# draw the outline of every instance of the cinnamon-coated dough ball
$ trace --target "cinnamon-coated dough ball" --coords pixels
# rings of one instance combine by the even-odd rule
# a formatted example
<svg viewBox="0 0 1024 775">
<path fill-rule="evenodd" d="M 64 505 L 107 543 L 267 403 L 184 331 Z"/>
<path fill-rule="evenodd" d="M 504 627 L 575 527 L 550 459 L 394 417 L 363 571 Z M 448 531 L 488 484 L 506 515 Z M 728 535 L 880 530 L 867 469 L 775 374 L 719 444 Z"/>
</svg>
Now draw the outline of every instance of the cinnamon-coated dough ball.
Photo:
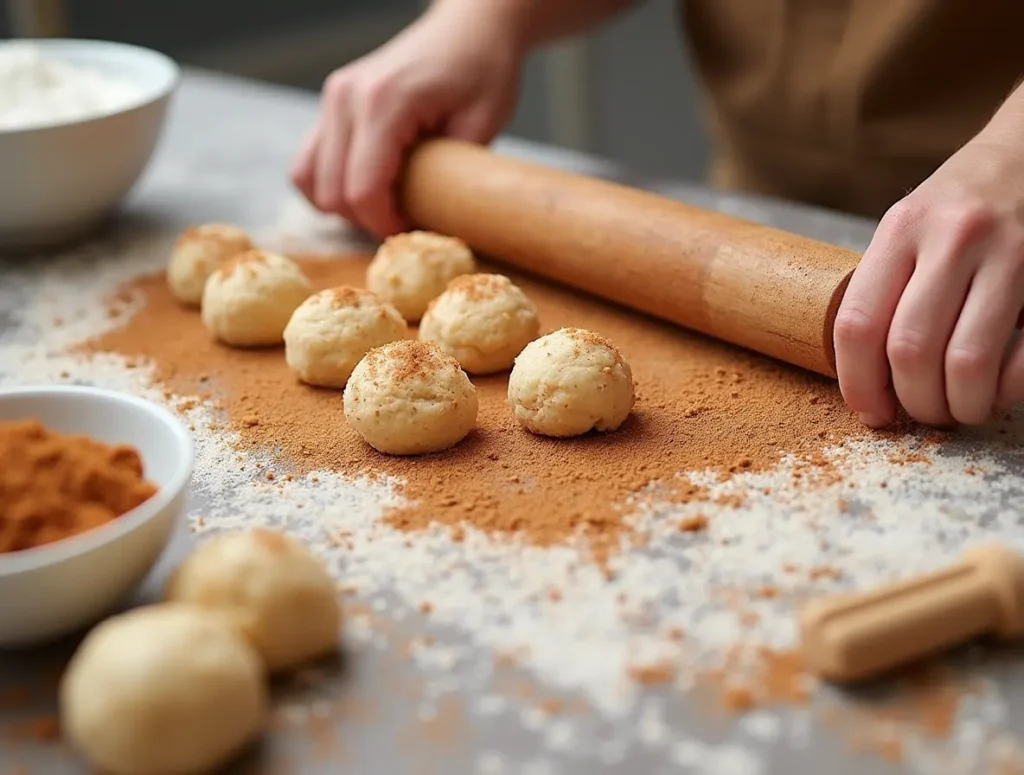
<svg viewBox="0 0 1024 775">
<path fill-rule="evenodd" d="M 141 607 L 103 621 L 86 636 L 68 665 L 60 686 L 61 725 L 66 738 L 97 770 L 114 775 L 190 775 L 211 772 L 226 764 L 260 733 L 269 709 L 265 673 L 257 653 L 228 620 L 199 607 L 176 604 L 160 604 Z"/>
<path fill-rule="evenodd" d="M 578 328 L 562 328 L 537 339 L 526 346 L 517 358 L 509 377 L 508 398 L 515 417 L 527 430 L 540 435 L 563 437 L 581 435 L 591 430 L 614 431 L 626 420 L 634 404 L 634 387 L 630 367 L 612 343 L 598 334 Z"/>
<path fill-rule="evenodd" d="M 254 347 L 280 344 L 283 339 L 283 332 L 294 311 L 312 293 L 312 287 L 298 265 L 282 255 L 253 249 L 235 257 L 213 272 L 206 284 L 202 301 L 201 315 L 204 325 L 218 339 L 226 344 L 237 347 Z"/>
<path fill-rule="evenodd" d="M 421 340 L 432 341 L 457 359 L 466 371 L 472 374 L 486 374 L 510 369 L 518 353 L 539 334 L 539 321 L 536 307 L 521 289 L 503 275 L 481 273 L 461 276 L 450 282 L 446 290 L 431 303 L 421 322 L 418 335 Z"/>
<path fill-rule="evenodd" d="M 337 647 L 342 616 L 336 586 L 323 564 L 298 541 L 282 533 L 262 528 L 219 534 L 201 543 L 174 571 L 165 591 L 165 599 L 205 606 L 229 615 L 249 640 L 272 672 L 281 671 L 334 651 Z"/>
<path fill-rule="evenodd" d="M 356 364 L 370 349 L 406 337 L 408 325 L 395 308 L 370 291 L 342 286 L 313 294 L 296 309 L 284 331 L 285 353 L 288 366 L 306 383 L 323 387 L 343 388 Z"/>
<path fill-rule="evenodd" d="M 188 306 L 199 307 L 207 279 L 220 265 L 237 255 L 253 248 L 252 241 L 245 231 L 233 224 L 211 223 L 188 228 L 180 234 L 173 246 L 166 272 L 167 283 L 172 295 Z"/>
<path fill-rule="evenodd" d="M 418 322 L 431 301 L 442 293 L 449 282 L 459 275 L 475 272 L 475 261 L 472 251 L 459 239 L 424 231 L 414 231 L 387 237 L 377 251 L 367 270 L 367 288 L 395 306 L 408 322 Z"/>
<path fill-rule="evenodd" d="M 456 360 L 432 343 L 404 339 L 371 350 L 355 368 L 344 391 L 344 413 L 348 422 L 368 444 L 381 452 L 396 455 L 414 455 L 440 451 L 455 445 L 465 437 L 475 425 L 478 408 L 478 395 L 468 376 Z"/>
</svg>

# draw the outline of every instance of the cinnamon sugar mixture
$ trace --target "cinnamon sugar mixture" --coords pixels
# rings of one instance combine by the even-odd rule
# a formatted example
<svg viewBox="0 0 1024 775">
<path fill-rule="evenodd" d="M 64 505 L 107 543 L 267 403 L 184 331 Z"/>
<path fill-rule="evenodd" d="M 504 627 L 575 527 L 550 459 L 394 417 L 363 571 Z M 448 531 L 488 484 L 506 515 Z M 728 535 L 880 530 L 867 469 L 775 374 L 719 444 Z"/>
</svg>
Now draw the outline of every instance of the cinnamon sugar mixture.
<svg viewBox="0 0 1024 775">
<path fill-rule="evenodd" d="M 845 712 L 851 703 L 809 680 L 795 647 L 794 611 L 808 597 L 851 586 L 868 587 L 951 560 L 976 540 L 997 540 L 1024 550 L 1018 503 L 1024 459 L 1024 415 L 1008 416 L 987 429 L 958 434 L 951 444 L 922 446 L 920 433 L 868 433 L 850 416 L 834 383 L 561 289 L 512 276 L 539 307 L 544 332 L 575 325 L 608 337 L 631 364 L 639 396 L 633 416 L 615 434 L 558 440 L 532 436 L 515 423 L 505 401 L 505 377 L 474 378 L 480 397 L 479 427 L 454 449 L 424 458 L 392 458 L 374 452 L 345 426 L 340 391 L 305 387 L 288 371 L 281 348 L 238 351 L 211 342 L 197 312 L 178 307 L 166 290 L 162 272 L 130 281 L 126 278 L 162 267 L 167 255 L 147 238 L 106 253 L 75 255 L 0 285 L 0 310 L 8 310 L 15 328 L 0 339 L 0 386 L 77 380 L 128 391 L 175 408 L 195 431 L 198 494 L 206 510 L 192 520 L 197 532 L 267 524 L 309 537 L 351 597 L 344 639 L 356 649 L 394 645 L 391 623 L 409 620 L 418 645 L 407 655 L 434 695 L 456 686 L 475 702 L 466 712 L 515 725 L 520 708 L 491 681 L 497 655 L 507 654 L 551 696 L 588 703 L 593 712 L 584 718 L 521 716 L 552 751 L 589 751 L 588 764 L 619 762 L 634 745 L 682 768 L 761 773 L 750 745 L 803 747 L 823 707 L 838 706 L 833 733 L 865 725 Z M 869 740 L 857 740 L 923 774 L 975 773 L 975 763 L 1001 761 L 1020 749 L 999 686 L 982 679 L 970 697 L 943 678 L 910 708 L 905 700 L 879 715 Z M 707 717 L 736 712 L 729 741 L 714 745 L 677 712 L 677 692 L 708 689 Z M 362 285 L 367 258 L 300 261 L 316 288 Z M 361 605 L 387 626 L 371 627 L 355 611 Z M 119 286 L 110 310 L 102 303 Z"/>
<path fill-rule="evenodd" d="M 416 531 L 435 520 L 455 528 L 464 522 L 491 533 L 520 534 L 536 545 L 552 545 L 582 533 L 598 560 L 619 547 L 629 522 L 625 500 L 653 484 L 676 502 L 707 498 L 706 492 L 678 474 L 709 470 L 722 475 L 768 469 L 789 453 L 825 468 L 820 449 L 864 433 L 843 403 L 835 383 L 522 276 L 512 278 L 537 303 L 544 333 L 566 325 L 590 329 L 610 339 L 630 362 L 637 387 L 637 406 L 627 423 L 616 433 L 558 440 L 534 436 L 517 426 L 507 405 L 507 375 L 473 378 L 481 399 L 477 429 L 453 449 L 427 457 L 393 458 L 373 451 L 345 424 L 340 391 L 314 389 L 300 383 L 288 369 L 280 349 L 238 351 L 212 342 L 196 313 L 178 306 L 166 289 L 162 274 L 135 279 L 118 294 L 144 293 L 144 308 L 124 325 L 88 343 L 87 348 L 153 362 L 157 381 L 179 394 L 211 392 L 246 447 L 277 450 L 282 463 L 300 473 L 324 468 L 344 473 L 376 473 L 401 478 L 409 505 L 386 516 L 397 527 Z M 343 285 L 362 286 L 368 257 L 299 261 L 317 289 Z"/>
</svg>

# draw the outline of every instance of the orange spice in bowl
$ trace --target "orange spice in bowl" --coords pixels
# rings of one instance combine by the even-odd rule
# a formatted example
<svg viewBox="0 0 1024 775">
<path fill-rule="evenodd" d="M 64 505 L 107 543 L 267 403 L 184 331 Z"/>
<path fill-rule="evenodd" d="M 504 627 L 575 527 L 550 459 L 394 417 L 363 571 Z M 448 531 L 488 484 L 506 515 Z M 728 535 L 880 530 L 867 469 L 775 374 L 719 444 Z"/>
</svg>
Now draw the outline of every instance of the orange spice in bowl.
<svg viewBox="0 0 1024 775">
<path fill-rule="evenodd" d="M 90 530 L 119 518 L 152 497 L 158 489 L 144 478 L 141 457 L 135 448 L 124 445 L 109 445 L 84 436 L 59 434 L 48 430 L 36 419 L 0 422 L 0 555 L 50 544 Z"/>
</svg>

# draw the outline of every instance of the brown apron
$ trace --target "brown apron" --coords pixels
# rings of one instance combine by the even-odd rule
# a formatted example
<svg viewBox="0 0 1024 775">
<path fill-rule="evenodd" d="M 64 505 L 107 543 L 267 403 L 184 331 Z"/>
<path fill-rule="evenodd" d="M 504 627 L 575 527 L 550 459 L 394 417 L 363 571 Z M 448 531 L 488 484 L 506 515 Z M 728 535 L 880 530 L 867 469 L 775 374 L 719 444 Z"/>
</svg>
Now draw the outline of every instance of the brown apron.
<svg viewBox="0 0 1024 775">
<path fill-rule="evenodd" d="M 716 152 L 709 176 L 716 186 L 797 200 L 876 218 L 923 180 L 984 126 L 1024 73 L 1024 0 L 682 0 L 681 7 L 696 69 L 701 80 Z"/>
</svg>

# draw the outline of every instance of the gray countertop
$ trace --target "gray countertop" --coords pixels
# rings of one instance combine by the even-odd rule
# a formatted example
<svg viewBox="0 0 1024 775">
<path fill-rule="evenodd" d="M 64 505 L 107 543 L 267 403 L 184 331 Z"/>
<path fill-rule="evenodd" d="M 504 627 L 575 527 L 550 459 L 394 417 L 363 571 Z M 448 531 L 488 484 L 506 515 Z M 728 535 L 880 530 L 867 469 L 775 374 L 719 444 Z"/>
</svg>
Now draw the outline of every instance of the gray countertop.
<svg viewBox="0 0 1024 775">
<path fill-rule="evenodd" d="M 830 717 L 811 708 L 763 708 L 744 718 L 725 717 L 701 704 L 685 686 L 659 686 L 607 696 L 593 672 L 622 652 L 646 647 L 633 632 L 607 627 L 607 643 L 535 618 L 502 626 L 453 611 L 430 617 L 417 616 L 417 591 L 456 583 L 431 574 L 429 550 L 409 556 L 394 542 L 394 560 L 405 572 L 381 573 L 389 562 L 386 539 L 348 557 L 343 575 L 363 581 L 346 625 L 344 660 L 310 670 L 279 690 L 273 730 L 259 749 L 238 765 L 238 772 L 495 773 L 697 772 L 736 775 L 827 771 L 835 775 L 897 772 L 968 773 L 994 771 L 1002 754 L 1021 750 L 1024 721 L 1024 672 L 1019 651 L 1000 652 L 998 660 L 979 659 L 976 648 L 955 656 L 951 664 L 978 680 L 976 695 L 962 703 L 950 733 L 937 738 L 912 732 L 901 766 L 874 754 L 856 753 Z M 33 315 L 38 323 L 56 305 L 161 265 L 171 240 L 181 227 L 210 220 L 230 220 L 249 228 L 264 245 L 331 249 L 359 243 L 343 225 L 312 212 L 290 191 L 285 174 L 295 148 L 318 108 L 316 96 L 193 72 L 183 80 L 159 154 L 114 227 L 91 243 L 54 257 L 0 259 L 0 388 L 40 380 L 62 367 L 60 357 L 29 340 Z M 877 516 L 871 531 L 834 528 L 835 561 L 859 584 L 952 558 L 968 543 L 992 536 L 1024 549 L 1020 417 L 1001 430 L 974 431 L 943 448 L 930 467 L 906 466 L 890 477 L 885 456 L 912 438 L 853 451 L 859 492 L 850 498 Z M 54 681 L 75 640 L 48 647 L 0 654 L 0 773 L 82 773 L 86 771 L 62 746 L 15 733 L 20 723 L 55 710 Z M 863 220 L 789 204 L 716 193 L 673 181 L 638 180 L 614 164 L 506 138 L 499 149 L 556 166 L 610 178 L 856 249 L 864 249 L 874 226 Z M 751 506 L 748 528 L 724 518 L 719 524 L 738 533 L 717 555 L 698 548 L 634 566 L 656 592 L 673 573 L 701 580 L 745 573 L 743 557 L 779 553 L 797 509 L 827 508 L 808 493 L 782 503 L 767 499 Z M 216 454 L 203 446 L 190 509 L 193 514 L 226 514 L 245 483 L 232 478 L 202 479 L 215 468 Z M 184 526 L 137 598 L 146 601 L 194 539 Z M 496 645 L 516 638 L 531 646 L 534 654 L 514 667 L 495 666 Z M 873 699 L 817 689 L 814 707 L 854 709 Z M 715 651 L 718 630 L 691 605 L 706 654 Z M 547 697 L 578 703 L 582 711 L 549 717 L 537 709 Z M 94 381 L 147 392 L 109 365 Z M 560 670 L 571 648 L 598 666 L 589 672 Z M 316 540 L 315 529 L 278 504 L 279 520 Z M 785 643 L 791 610 L 766 608 L 781 624 L 771 636 Z M 766 535 L 763 520 L 773 521 L 777 543 L 757 548 Z M 538 574 L 554 561 L 537 554 Z M 246 502 L 267 510 L 267 503 L 245 494 Z M 19 688 L 29 691 L 28 701 L 13 702 Z M 664 602 L 667 619 L 682 603 Z M 594 587 L 595 601 L 607 593 Z"/>
</svg>

